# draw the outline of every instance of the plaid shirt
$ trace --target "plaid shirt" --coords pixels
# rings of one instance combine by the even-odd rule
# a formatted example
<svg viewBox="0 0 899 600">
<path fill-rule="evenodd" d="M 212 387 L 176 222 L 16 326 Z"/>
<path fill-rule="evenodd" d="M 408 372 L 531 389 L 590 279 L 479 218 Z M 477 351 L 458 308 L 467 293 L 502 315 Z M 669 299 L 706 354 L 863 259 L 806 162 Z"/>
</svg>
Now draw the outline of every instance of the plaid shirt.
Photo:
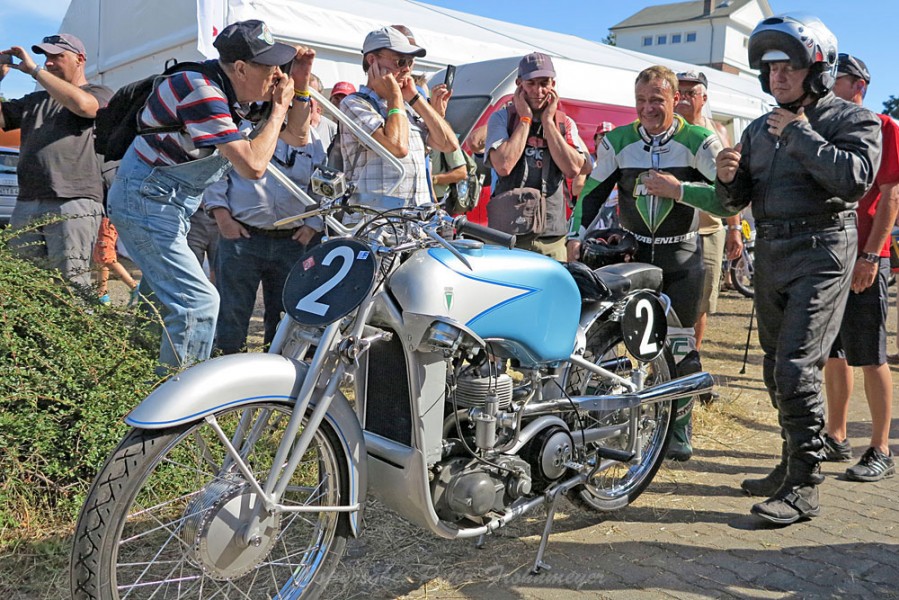
<svg viewBox="0 0 899 600">
<path fill-rule="evenodd" d="M 404 157 L 397 159 L 405 166 L 406 174 L 399 186 L 389 198 L 386 193 L 399 177 L 397 170 L 383 159 L 358 141 L 346 128 L 340 128 L 339 145 L 348 181 L 355 183 L 357 187 L 350 202 L 387 210 L 398 206 L 421 205 L 432 201 L 425 161 L 427 151 L 425 143 L 428 133 L 424 121 L 407 105 L 405 106 L 410 125 L 409 153 Z M 358 94 L 366 94 L 378 103 L 380 110 L 376 110 L 372 103 L 356 94 L 350 94 L 341 102 L 340 109 L 367 133 L 371 134 L 385 125 L 386 101 L 378 97 L 372 89 L 362 85 Z"/>
</svg>

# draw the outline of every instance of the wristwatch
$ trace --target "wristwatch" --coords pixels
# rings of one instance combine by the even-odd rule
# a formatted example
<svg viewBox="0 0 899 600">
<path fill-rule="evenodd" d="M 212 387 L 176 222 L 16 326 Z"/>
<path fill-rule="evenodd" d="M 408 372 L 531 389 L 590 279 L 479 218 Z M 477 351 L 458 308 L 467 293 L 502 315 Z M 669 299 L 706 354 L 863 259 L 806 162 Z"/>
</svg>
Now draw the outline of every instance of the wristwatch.
<svg viewBox="0 0 899 600">
<path fill-rule="evenodd" d="M 870 252 L 859 257 L 872 264 L 879 264 L 880 260 L 880 255 L 877 253 Z"/>
</svg>

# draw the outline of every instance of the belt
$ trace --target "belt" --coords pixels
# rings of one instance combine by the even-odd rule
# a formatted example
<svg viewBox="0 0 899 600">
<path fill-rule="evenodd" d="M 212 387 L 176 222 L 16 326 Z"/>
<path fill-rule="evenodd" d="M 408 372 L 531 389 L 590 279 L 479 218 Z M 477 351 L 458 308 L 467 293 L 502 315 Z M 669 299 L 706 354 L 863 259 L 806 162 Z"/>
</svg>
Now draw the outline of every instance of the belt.
<svg viewBox="0 0 899 600">
<path fill-rule="evenodd" d="M 831 229 L 842 229 L 847 226 L 856 227 L 857 217 L 855 210 L 848 210 L 838 213 L 831 213 L 788 219 L 779 219 L 768 221 L 756 221 L 755 225 L 758 238 L 769 240 L 816 232 Z"/>
<path fill-rule="evenodd" d="M 646 244 L 672 244 L 681 243 L 693 239 L 698 235 L 698 231 L 692 231 L 685 234 L 676 236 L 650 237 L 630 232 L 637 240 L 638 242 Z"/>
<path fill-rule="evenodd" d="M 284 229 L 269 229 L 259 228 L 245 224 L 245 223 L 238 221 L 251 235 L 259 235 L 274 239 L 282 239 L 291 238 L 300 228 Z"/>
</svg>

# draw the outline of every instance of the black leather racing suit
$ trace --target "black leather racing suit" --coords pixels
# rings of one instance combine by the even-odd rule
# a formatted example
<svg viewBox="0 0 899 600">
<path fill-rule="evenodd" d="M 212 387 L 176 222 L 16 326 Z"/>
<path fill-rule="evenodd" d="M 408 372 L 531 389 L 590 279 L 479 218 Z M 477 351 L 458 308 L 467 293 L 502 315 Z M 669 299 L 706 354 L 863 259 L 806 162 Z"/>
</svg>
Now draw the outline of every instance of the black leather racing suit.
<svg viewBox="0 0 899 600">
<path fill-rule="evenodd" d="M 764 380 L 774 406 L 778 409 L 788 467 L 788 481 L 798 484 L 818 482 L 815 468 L 822 458 L 824 414 L 821 393 L 821 371 L 839 329 L 850 283 L 857 245 L 855 205 L 874 181 L 880 162 L 880 120 L 868 110 L 842 100 L 830 93 L 804 109 L 808 122 L 797 121 L 787 126 L 779 139 L 768 132 L 767 115 L 754 120 L 742 135 L 742 156 L 737 174 L 731 185 L 717 181 L 716 194 L 724 214 L 733 213 L 751 203 L 757 229 L 755 252 L 755 295 L 760 341 L 764 354 Z"/>
</svg>

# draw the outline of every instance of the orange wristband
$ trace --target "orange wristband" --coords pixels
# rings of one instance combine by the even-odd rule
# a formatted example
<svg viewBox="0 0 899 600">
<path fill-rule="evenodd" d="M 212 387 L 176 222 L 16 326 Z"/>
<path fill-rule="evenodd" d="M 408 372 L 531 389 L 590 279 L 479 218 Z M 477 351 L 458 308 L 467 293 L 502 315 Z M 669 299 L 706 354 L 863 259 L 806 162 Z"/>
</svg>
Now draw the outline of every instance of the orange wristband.
<svg viewBox="0 0 899 600">
<path fill-rule="evenodd" d="M 527 123 L 525 124 L 531 125 L 532 123 L 532 118 L 530 117 L 520 117 L 520 122 Z"/>
</svg>

